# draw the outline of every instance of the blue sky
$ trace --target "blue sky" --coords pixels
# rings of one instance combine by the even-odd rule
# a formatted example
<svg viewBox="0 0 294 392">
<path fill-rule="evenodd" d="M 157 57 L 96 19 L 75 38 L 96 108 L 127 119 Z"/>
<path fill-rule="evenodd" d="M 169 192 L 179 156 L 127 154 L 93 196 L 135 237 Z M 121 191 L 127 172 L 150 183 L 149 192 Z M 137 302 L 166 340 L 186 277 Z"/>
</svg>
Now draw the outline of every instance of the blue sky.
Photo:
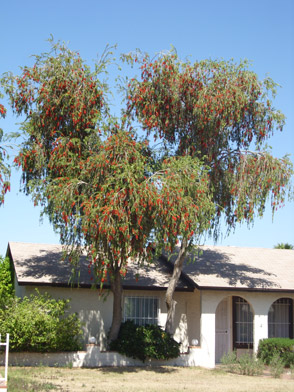
<svg viewBox="0 0 294 392">
<path fill-rule="evenodd" d="M 33 64 L 30 55 L 48 50 L 49 46 L 46 41 L 51 34 L 58 40 L 68 42 L 71 49 L 78 50 L 83 58 L 90 64 L 102 52 L 107 43 L 118 45 L 117 54 L 134 50 L 139 48 L 152 54 L 170 49 L 170 45 L 175 46 L 181 58 L 188 56 L 192 60 L 208 58 L 217 59 L 223 58 L 227 60 L 233 58 L 237 61 L 246 58 L 252 61 L 252 68 L 262 80 L 268 73 L 281 87 L 275 100 L 275 107 L 280 109 L 287 117 L 287 122 L 283 132 L 277 134 L 269 140 L 274 155 L 280 157 L 289 153 L 294 162 L 294 0 L 248 0 L 243 2 L 234 0 L 213 0 L 206 2 L 195 0 L 151 0 L 144 2 L 137 0 L 113 1 L 87 0 L 82 1 L 71 0 L 31 1 L 13 0 L 9 2 L 1 2 L 0 24 L 2 33 L 1 48 L 0 75 L 7 71 L 18 72 L 20 66 Z M 40 210 L 34 206 L 28 197 L 18 192 L 20 178 L 19 173 L 13 172 L 11 193 L 7 195 L 4 206 L 0 208 L 0 255 L 5 253 L 8 241 L 58 243 L 58 238 L 46 219 L 40 224 Z M 288 242 L 294 244 L 294 201 L 286 203 L 283 209 L 277 211 L 273 222 L 269 207 L 263 219 L 257 220 L 250 230 L 245 226 L 236 229 L 235 233 L 219 241 L 220 245 L 255 247 L 271 247 L 280 242 Z M 1 121 L 1 126 L 9 131 L 17 130 L 17 121 L 9 112 L 6 121 Z"/>
</svg>

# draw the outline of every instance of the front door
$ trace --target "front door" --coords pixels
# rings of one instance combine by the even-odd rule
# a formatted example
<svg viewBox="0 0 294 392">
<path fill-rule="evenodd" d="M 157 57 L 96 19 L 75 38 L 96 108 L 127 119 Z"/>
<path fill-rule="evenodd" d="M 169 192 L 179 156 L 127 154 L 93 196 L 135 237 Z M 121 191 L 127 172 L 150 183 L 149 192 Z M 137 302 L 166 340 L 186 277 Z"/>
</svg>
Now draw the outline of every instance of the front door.
<svg viewBox="0 0 294 392">
<path fill-rule="evenodd" d="M 221 359 L 224 354 L 228 353 L 229 349 L 229 335 L 230 337 L 229 328 L 229 299 L 225 297 L 219 304 L 216 310 L 215 323 L 216 321 L 215 330 L 216 334 L 215 347 L 215 359 L 216 363 L 219 363 Z"/>
</svg>

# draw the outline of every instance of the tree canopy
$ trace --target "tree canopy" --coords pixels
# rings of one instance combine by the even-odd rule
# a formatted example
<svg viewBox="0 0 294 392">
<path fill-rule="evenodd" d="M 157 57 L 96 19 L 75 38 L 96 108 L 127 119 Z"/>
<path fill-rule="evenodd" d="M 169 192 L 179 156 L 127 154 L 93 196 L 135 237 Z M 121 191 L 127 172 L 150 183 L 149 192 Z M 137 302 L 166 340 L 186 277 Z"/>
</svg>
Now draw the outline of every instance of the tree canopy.
<svg viewBox="0 0 294 392">
<path fill-rule="evenodd" d="M 293 171 L 291 161 L 286 157 L 280 159 L 274 158 L 264 144 L 276 129 L 282 130 L 285 118 L 282 113 L 274 109 L 271 98 L 275 96 L 277 86 L 270 78 L 260 81 L 255 73 L 249 70 L 246 60 L 237 64 L 232 61 L 221 61 L 205 60 L 193 63 L 183 62 L 173 53 L 165 54 L 152 60 L 148 54 L 142 57 L 136 53 L 125 57 L 131 64 L 140 63 L 141 74 L 139 78 L 133 78 L 128 85 L 126 114 L 131 118 L 139 121 L 147 137 L 152 136 L 155 141 L 162 140 L 166 156 L 181 157 L 189 156 L 200 159 L 209 169 L 209 193 L 214 204 L 214 215 L 208 230 L 217 239 L 219 234 L 221 218 L 223 215 L 228 230 L 233 230 L 238 222 L 253 223 L 256 216 L 262 217 L 266 202 L 270 198 L 273 214 L 278 205 L 283 205 Z M 168 312 L 167 329 L 172 333 L 172 319 L 174 311 L 173 292 L 181 271 L 186 253 L 193 244 L 192 240 L 187 241 L 183 238 L 180 251 L 174 265 L 174 274 L 167 292 L 167 302 Z"/>
<path fill-rule="evenodd" d="M 283 128 L 284 116 L 273 108 L 271 98 L 276 93 L 276 84 L 270 79 L 259 81 L 256 74 L 249 69 L 247 63 L 205 60 L 193 64 L 181 62 L 173 52 L 158 56 L 152 61 L 148 55 L 142 57 L 137 53 L 123 57 L 133 65 L 139 64 L 141 75 L 128 83 L 121 119 L 111 115 L 107 85 L 100 80 L 101 74 L 107 67 L 107 53 L 92 72 L 78 54 L 60 43 L 52 45 L 51 52 L 36 56 L 34 67 L 24 67 L 20 75 L 6 75 L 5 83 L 11 106 L 16 114 L 27 116 L 22 124 L 25 140 L 14 162 L 23 170 L 24 191 L 32 196 L 35 204 L 40 204 L 58 232 L 74 268 L 78 267 L 79 253 L 86 250 L 89 260 L 89 268 L 100 287 L 109 285 L 114 296 L 113 319 L 110 335 L 111 340 L 116 339 L 122 318 L 121 299 L 123 278 L 130 262 L 152 261 L 154 246 L 158 253 L 165 251 L 170 255 L 179 249 L 166 298 L 168 313 L 167 330 L 172 333 L 175 304 L 173 295 L 187 252 L 192 251 L 203 233 L 213 234 L 217 239 L 222 215 L 228 228 L 233 230 L 238 222 L 252 223 L 256 216 L 262 216 L 266 201 L 270 198 L 273 211 L 283 203 L 289 189 L 292 167 L 288 158 L 276 159 L 265 147 L 265 143 L 274 130 Z"/>
<path fill-rule="evenodd" d="M 283 204 L 286 192 L 285 187 L 288 183 L 292 167 L 289 158 L 275 159 L 265 147 L 266 142 L 276 129 L 282 130 L 285 119 L 282 113 L 274 109 L 270 98 L 275 96 L 277 85 L 269 78 L 259 82 L 256 74 L 248 69 L 248 63 L 244 61 L 237 64 L 233 62 L 205 60 L 193 64 L 181 62 L 174 54 L 168 54 L 151 61 L 147 54 L 141 61 L 141 77 L 132 80 L 129 86 L 127 106 L 129 113 L 139 120 L 147 135 L 152 135 L 155 140 L 161 139 L 174 155 L 187 155 L 200 157 L 210 168 L 210 179 L 216 210 L 215 218 L 213 223 L 215 228 L 221 214 L 225 214 L 228 227 L 233 229 L 237 222 L 244 220 L 251 223 L 256 215 L 262 216 L 266 199 L 271 196 L 273 212 L 278 204 Z M 135 55 L 132 59 L 139 60 Z"/>
</svg>

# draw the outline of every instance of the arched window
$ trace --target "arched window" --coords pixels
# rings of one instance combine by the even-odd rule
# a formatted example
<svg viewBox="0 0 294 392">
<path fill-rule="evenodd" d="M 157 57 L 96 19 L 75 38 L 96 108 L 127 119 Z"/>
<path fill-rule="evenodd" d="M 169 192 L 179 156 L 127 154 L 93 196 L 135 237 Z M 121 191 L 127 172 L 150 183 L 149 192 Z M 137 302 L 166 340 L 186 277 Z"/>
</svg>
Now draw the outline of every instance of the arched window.
<svg viewBox="0 0 294 392">
<path fill-rule="evenodd" d="M 253 313 L 248 302 L 244 299 L 240 297 L 233 297 L 233 338 L 234 348 L 253 348 Z"/>
<path fill-rule="evenodd" d="M 293 338 L 293 300 L 289 298 L 280 298 L 272 304 L 269 310 L 268 315 L 268 338 L 277 337 Z"/>
</svg>

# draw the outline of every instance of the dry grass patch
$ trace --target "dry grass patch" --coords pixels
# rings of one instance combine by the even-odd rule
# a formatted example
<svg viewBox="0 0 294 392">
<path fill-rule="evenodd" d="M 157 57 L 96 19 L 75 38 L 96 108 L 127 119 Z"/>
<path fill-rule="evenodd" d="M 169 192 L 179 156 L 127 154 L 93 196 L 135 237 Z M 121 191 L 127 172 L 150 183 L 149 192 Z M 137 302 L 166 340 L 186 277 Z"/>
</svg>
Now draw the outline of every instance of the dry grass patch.
<svg viewBox="0 0 294 392">
<path fill-rule="evenodd" d="M 270 392 L 286 392 L 290 391 L 294 392 L 294 381 L 290 379 L 275 379 L 263 376 L 257 377 L 243 376 L 227 373 L 220 369 L 214 370 L 209 370 L 197 368 L 162 367 L 152 368 L 109 368 L 87 369 L 50 368 L 46 367 L 32 368 L 10 367 L 8 388 L 9 392 L 30 391 L 45 391 L 96 392 L 120 392 L 124 390 L 128 392 L 152 392 L 156 391 L 165 392 L 195 391 L 200 392 L 259 392 L 263 390 Z"/>
</svg>

